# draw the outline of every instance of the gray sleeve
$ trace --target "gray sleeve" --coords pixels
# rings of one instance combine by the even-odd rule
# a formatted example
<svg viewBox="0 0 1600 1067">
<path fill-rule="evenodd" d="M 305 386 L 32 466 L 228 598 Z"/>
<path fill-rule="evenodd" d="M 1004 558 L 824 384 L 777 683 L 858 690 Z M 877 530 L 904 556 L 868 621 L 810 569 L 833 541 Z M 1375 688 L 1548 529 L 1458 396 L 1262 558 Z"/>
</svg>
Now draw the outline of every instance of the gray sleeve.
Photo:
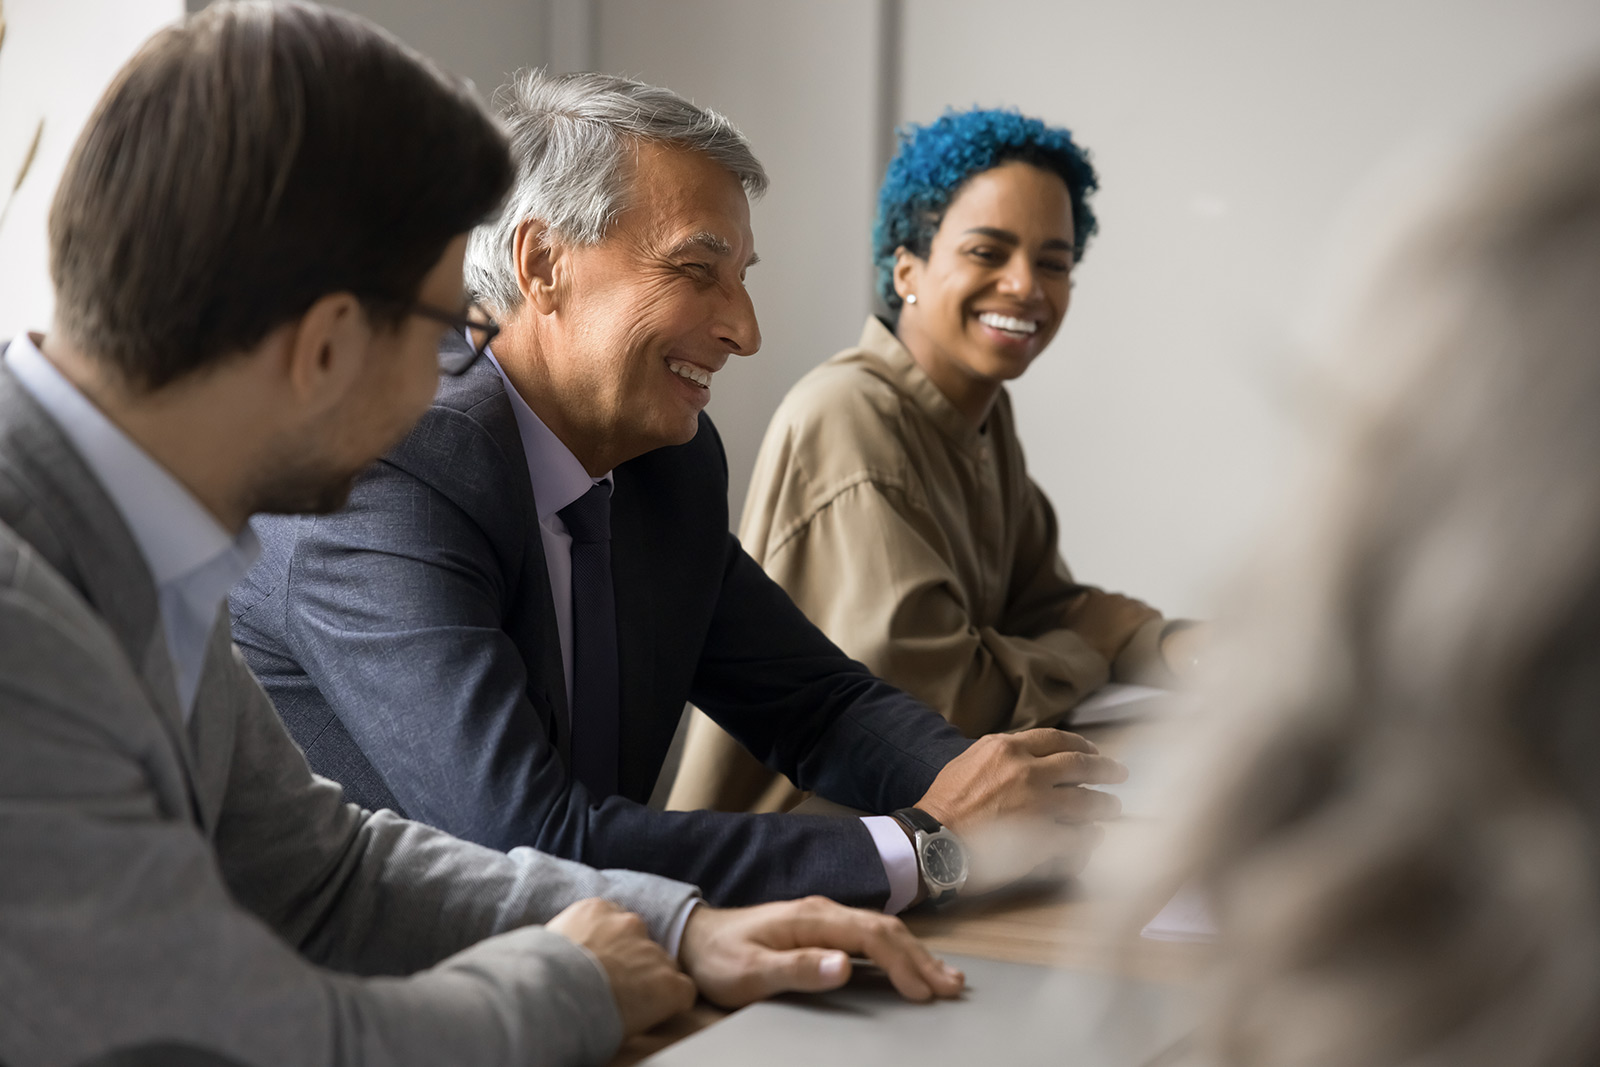
<svg viewBox="0 0 1600 1067">
<path fill-rule="evenodd" d="M 337 803 L 337 790 L 312 778 L 289 741 L 248 709 L 237 718 L 237 750 L 214 849 L 191 817 L 176 754 L 116 642 L 58 578 L 23 555 L 11 573 L 0 573 L 0 948 L 0 1063 L 77 1063 L 107 1049 L 157 1040 L 195 1043 L 251 1064 L 579 1064 L 604 1062 L 621 1041 L 620 1023 L 604 975 L 587 953 L 556 933 L 527 924 L 597 890 L 664 926 L 694 891 L 685 886 L 639 876 L 608 875 L 532 855 L 510 857 L 467 847 L 389 816 L 370 816 Z"/>
<path fill-rule="evenodd" d="M 235 648 L 223 649 L 240 702 L 233 766 L 215 842 L 224 877 L 239 899 L 313 959 L 330 966 L 367 974 L 406 973 L 432 964 L 493 933 L 549 919 L 570 904 L 587 897 L 603 897 L 643 916 L 657 942 L 667 945 L 675 920 L 698 891 L 686 884 L 632 871 L 601 871 L 524 847 L 505 853 L 471 844 L 385 811 L 370 813 L 342 801 L 339 786 L 313 775 Z"/>
</svg>

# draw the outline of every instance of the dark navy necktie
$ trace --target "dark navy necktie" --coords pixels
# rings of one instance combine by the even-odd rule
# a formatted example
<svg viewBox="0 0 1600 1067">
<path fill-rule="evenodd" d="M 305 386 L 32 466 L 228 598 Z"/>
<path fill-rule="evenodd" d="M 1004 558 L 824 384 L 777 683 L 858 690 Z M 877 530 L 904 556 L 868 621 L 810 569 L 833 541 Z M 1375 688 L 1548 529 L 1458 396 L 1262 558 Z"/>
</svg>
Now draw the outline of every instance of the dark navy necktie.
<svg viewBox="0 0 1600 1067">
<path fill-rule="evenodd" d="M 571 752 L 573 773 L 597 801 L 617 793 L 617 779 L 620 696 L 616 616 L 610 552 L 610 486 L 597 483 L 580 498 L 558 512 L 572 538 L 571 553 L 571 592 L 573 659 L 573 694 Z"/>
</svg>

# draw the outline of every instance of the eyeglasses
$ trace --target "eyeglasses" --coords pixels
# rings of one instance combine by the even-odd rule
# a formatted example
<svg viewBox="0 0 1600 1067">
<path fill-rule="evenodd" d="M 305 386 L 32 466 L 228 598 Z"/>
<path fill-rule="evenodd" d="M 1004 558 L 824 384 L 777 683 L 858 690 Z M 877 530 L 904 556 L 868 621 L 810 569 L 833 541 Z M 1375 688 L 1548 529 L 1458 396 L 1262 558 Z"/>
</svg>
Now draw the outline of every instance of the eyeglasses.
<svg viewBox="0 0 1600 1067">
<path fill-rule="evenodd" d="M 466 335 L 469 343 L 473 343 L 473 354 L 475 359 L 481 357 L 493 339 L 501 330 L 501 326 L 478 307 L 479 315 L 475 320 L 472 316 L 473 307 L 461 312 L 453 312 L 418 301 L 410 301 L 399 305 L 405 314 L 415 314 L 445 324 Z"/>
</svg>

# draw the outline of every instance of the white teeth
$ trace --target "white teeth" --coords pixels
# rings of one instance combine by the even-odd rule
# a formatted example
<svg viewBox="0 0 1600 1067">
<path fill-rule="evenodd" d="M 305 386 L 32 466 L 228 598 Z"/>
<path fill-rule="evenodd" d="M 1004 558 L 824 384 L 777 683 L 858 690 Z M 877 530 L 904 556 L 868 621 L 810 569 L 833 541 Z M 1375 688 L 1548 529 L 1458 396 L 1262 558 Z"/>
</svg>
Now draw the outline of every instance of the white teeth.
<svg viewBox="0 0 1600 1067">
<path fill-rule="evenodd" d="M 1030 335 L 1036 332 L 1038 328 L 1038 323 L 1032 321 L 1017 319 L 991 312 L 986 312 L 978 316 L 980 322 L 991 327 L 1011 333 Z"/>
<path fill-rule="evenodd" d="M 673 360 L 668 360 L 667 365 L 672 372 L 705 388 L 709 388 L 712 373 L 691 364 Z"/>
</svg>

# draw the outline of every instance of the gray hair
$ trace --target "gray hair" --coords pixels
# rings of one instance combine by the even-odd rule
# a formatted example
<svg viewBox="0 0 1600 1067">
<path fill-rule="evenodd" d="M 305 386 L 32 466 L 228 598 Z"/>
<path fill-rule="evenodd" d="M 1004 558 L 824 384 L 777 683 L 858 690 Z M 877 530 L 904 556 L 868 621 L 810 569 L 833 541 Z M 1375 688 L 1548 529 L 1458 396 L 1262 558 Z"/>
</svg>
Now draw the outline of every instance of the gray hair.
<svg viewBox="0 0 1600 1067">
<path fill-rule="evenodd" d="M 698 106 L 667 89 L 599 72 L 552 75 L 541 69 L 523 69 L 494 94 L 495 107 L 509 134 L 517 170 L 516 184 L 498 220 L 473 230 L 467 246 L 465 281 L 474 298 L 497 311 L 511 311 L 523 302 L 511 258 L 516 229 L 527 219 L 539 219 L 555 237 L 577 244 L 597 244 L 624 207 L 630 173 L 625 161 L 640 142 L 667 143 L 704 154 L 737 177 L 749 198 L 757 198 L 767 189 L 768 177 L 742 133 L 722 114 Z"/>
</svg>

